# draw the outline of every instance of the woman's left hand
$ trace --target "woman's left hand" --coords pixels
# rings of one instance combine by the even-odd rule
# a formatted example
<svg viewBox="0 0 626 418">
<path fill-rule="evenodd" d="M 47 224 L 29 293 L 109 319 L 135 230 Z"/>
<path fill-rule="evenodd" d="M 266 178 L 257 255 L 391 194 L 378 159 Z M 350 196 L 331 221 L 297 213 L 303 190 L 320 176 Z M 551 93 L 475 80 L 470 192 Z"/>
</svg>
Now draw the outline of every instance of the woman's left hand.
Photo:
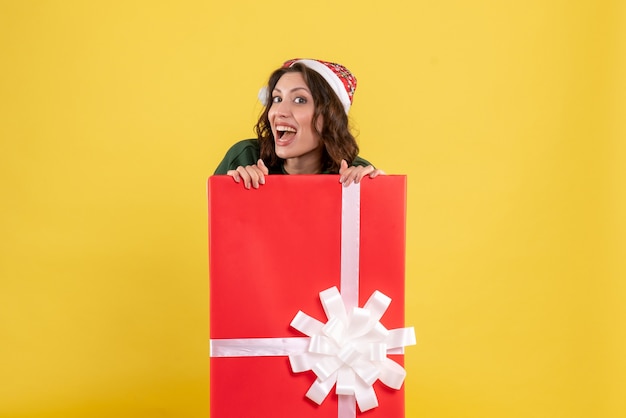
<svg viewBox="0 0 626 418">
<path fill-rule="evenodd" d="M 346 161 L 342 160 L 339 171 L 340 177 L 339 182 L 343 184 L 345 187 L 349 186 L 352 182 L 359 183 L 362 178 L 368 175 L 370 178 L 374 178 L 379 175 L 385 175 L 384 171 L 377 169 L 370 165 L 368 166 L 351 166 L 349 167 Z"/>
</svg>

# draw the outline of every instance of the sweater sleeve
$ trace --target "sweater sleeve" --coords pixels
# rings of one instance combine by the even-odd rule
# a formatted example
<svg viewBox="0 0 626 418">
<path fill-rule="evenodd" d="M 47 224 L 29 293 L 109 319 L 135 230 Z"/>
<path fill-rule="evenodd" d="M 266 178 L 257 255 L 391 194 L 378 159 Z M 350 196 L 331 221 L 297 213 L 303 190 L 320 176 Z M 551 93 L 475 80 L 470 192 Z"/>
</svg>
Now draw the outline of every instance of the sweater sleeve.
<svg viewBox="0 0 626 418">
<path fill-rule="evenodd" d="M 365 159 L 358 156 L 354 159 L 354 160 L 351 165 L 354 166 L 367 166 L 371 165 L 373 166 L 370 162 Z"/>
<path fill-rule="evenodd" d="M 259 147 L 257 139 L 248 139 L 237 142 L 230 148 L 214 172 L 215 175 L 225 175 L 229 170 L 233 170 L 240 166 L 255 165 L 259 158 Z"/>
</svg>

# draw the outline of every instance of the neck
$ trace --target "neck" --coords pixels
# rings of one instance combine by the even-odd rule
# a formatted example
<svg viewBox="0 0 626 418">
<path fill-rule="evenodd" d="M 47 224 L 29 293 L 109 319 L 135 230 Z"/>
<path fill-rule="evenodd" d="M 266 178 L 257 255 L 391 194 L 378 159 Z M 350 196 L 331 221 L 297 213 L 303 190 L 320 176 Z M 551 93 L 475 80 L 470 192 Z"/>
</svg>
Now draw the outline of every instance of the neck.
<svg viewBox="0 0 626 418">
<path fill-rule="evenodd" d="M 323 148 L 320 146 L 312 150 L 304 153 L 295 157 L 285 159 L 283 165 L 284 171 L 288 174 L 318 174 L 322 172 L 322 164 Z"/>
<path fill-rule="evenodd" d="M 284 160 L 283 166 L 284 170 L 287 174 L 293 175 L 302 174 L 318 174 L 322 172 L 321 161 L 302 161 L 302 159 L 296 158 Z"/>
</svg>

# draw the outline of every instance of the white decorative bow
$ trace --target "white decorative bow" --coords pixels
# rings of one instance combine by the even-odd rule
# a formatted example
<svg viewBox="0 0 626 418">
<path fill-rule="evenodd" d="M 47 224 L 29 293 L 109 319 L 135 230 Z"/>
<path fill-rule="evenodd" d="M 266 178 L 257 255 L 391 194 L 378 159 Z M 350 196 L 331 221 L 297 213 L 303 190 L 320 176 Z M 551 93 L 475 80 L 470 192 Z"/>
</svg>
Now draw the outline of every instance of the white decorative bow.
<svg viewBox="0 0 626 418">
<path fill-rule="evenodd" d="M 406 373 L 403 367 L 387 357 L 388 352 L 416 343 L 413 327 L 388 330 L 379 322 L 392 300 L 378 290 L 373 293 L 363 308 L 354 307 L 351 311 L 347 312 L 341 295 L 336 286 L 320 292 L 321 302 L 328 320 L 325 324 L 300 311 L 296 315 L 290 325 L 310 338 L 307 352 L 288 355 L 293 372 L 313 371 L 318 376 L 305 395 L 318 404 L 322 403 L 336 384 L 336 395 L 354 395 L 361 412 L 377 407 L 378 401 L 373 386 L 377 379 L 389 387 L 398 390 L 402 386 Z"/>
</svg>

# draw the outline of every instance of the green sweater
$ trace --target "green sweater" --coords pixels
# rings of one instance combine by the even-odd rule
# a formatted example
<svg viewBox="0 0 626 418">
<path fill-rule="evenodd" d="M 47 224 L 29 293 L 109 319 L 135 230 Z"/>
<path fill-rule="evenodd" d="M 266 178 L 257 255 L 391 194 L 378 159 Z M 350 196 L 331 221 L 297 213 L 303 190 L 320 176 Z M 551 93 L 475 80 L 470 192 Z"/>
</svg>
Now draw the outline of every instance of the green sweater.
<svg viewBox="0 0 626 418">
<path fill-rule="evenodd" d="M 227 174 L 227 171 L 236 169 L 237 167 L 242 166 L 253 165 L 257 163 L 260 153 L 260 147 L 257 139 L 248 139 L 237 142 L 229 149 L 221 162 L 216 169 L 214 174 L 219 175 Z M 282 164 L 276 166 L 268 167 L 269 174 L 287 174 L 284 170 Z M 352 163 L 353 166 L 367 166 L 372 165 L 368 161 L 357 156 Z"/>
</svg>

